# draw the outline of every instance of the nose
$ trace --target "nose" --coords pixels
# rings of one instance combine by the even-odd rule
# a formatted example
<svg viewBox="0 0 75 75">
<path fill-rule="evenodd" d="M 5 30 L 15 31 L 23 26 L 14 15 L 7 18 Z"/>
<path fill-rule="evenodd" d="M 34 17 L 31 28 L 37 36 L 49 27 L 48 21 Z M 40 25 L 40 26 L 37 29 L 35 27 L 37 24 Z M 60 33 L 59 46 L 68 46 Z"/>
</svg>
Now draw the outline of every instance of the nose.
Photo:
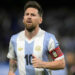
<svg viewBox="0 0 75 75">
<path fill-rule="evenodd" d="M 31 19 L 31 15 L 28 15 L 28 18 Z"/>
</svg>

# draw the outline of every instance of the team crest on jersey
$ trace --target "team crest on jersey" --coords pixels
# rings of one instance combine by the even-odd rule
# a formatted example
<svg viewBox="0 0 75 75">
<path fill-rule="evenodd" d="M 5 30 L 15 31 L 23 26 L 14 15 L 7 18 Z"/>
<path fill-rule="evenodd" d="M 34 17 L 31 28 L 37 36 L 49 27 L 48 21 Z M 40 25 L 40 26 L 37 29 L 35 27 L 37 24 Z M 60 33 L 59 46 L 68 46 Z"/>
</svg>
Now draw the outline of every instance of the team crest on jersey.
<svg viewBox="0 0 75 75">
<path fill-rule="evenodd" d="M 18 48 L 19 51 L 23 50 L 23 48 Z"/>
<path fill-rule="evenodd" d="M 39 45 L 35 47 L 36 52 L 37 51 L 41 51 L 41 45 L 40 47 Z"/>
<path fill-rule="evenodd" d="M 58 56 L 56 52 L 54 50 L 52 53 L 54 57 L 57 57 Z"/>
</svg>

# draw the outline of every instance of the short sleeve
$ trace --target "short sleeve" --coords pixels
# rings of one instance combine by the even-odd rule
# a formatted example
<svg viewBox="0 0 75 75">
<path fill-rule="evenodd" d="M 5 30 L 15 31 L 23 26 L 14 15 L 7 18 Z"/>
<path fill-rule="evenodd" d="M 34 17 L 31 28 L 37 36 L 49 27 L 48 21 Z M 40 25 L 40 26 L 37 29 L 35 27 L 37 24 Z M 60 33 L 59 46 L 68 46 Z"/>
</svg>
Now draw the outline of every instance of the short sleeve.
<svg viewBox="0 0 75 75">
<path fill-rule="evenodd" d="M 50 40 L 49 38 L 48 49 L 50 51 L 54 49 L 59 46 L 59 44 L 54 35 L 51 35 Z"/>
<path fill-rule="evenodd" d="M 14 47 L 12 41 L 12 37 L 10 40 L 9 46 L 9 50 L 7 56 L 7 58 L 12 59 L 16 58 L 15 57 L 15 52 Z"/>
<path fill-rule="evenodd" d="M 49 53 L 51 56 L 53 60 L 59 60 L 63 58 L 64 58 L 63 52 L 61 50 L 59 46 L 59 44 L 54 35 L 52 35 L 49 41 L 48 48 Z"/>
</svg>

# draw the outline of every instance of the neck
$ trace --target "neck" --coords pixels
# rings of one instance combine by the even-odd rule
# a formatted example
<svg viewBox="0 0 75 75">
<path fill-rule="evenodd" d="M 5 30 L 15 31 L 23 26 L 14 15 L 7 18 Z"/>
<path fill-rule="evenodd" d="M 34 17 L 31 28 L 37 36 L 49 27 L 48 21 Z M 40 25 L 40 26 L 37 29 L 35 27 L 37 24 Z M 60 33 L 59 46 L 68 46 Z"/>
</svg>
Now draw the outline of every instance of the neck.
<svg viewBox="0 0 75 75">
<path fill-rule="evenodd" d="M 39 31 L 39 27 L 37 27 L 31 32 L 29 32 L 26 28 L 25 31 L 25 35 L 29 40 L 33 38 L 38 32 Z"/>
</svg>

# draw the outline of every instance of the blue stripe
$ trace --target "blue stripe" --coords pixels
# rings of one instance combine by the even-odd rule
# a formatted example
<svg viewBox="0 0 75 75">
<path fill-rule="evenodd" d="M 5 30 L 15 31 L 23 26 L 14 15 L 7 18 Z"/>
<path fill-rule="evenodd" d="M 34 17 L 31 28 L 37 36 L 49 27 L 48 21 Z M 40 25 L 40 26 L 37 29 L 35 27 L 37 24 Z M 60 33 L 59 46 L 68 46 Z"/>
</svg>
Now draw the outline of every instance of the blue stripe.
<svg viewBox="0 0 75 75">
<path fill-rule="evenodd" d="M 11 42 L 13 46 L 15 54 L 16 57 L 17 53 L 17 40 L 18 34 L 14 35 L 11 37 Z"/>
<path fill-rule="evenodd" d="M 56 39 L 54 35 L 47 32 L 45 32 L 43 44 L 43 59 L 44 61 L 48 61 L 48 50 L 49 52 L 48 48 L 49 42 L 51 38 L 54 40 L 55 47 L 57 47 L 59 45 L 57 40 Z"/>
<path fill-rule="evenodd" d="M 56 39 L 54 35 L 47 32 L 45 32 L 43 44 L 43 56 L 42 54 L 43 61 L 48 61 L 48 53 L 49 55 L 48 50 L 49 52 L 48 48 L 49 42 L 51 37 L 54 41 L 55 47 L 57 47 L 59 45 L 57 40 Z M 44 71 L 45 75 L 49 75 L 48 71 L 45 69 Z"/>
<path fill-rule="evenodd" d="M 54 41 L 55 47 L 56 48 L 59 44 L 57 40 L 53 34 L 52 36 L 51 36 Z"/>
<path fill-rule="evenodd" d="M 26 40 L 25 42 L 25 59 L 26 67 L 25 65 L 26 71 L 26 75 L 35 75 L 35 71 L 31 63 L 33 62 L 31 61 L 32 59 L 33 50 L 34 42 L 28 43 Z"/>
<path fill-rule="evenodd" d="M 48 47 L 49 39 L 51 38 L 49 38 L 47 33 L 45 32 L 43 44 L 43 57 L 42 55 L 43 61 L 48 61 Z"/>
<path fill-rule="evenodd" d="M 43 44 L 43 56 L 42 54 L 43 61 L 48 61 L 48 46 L 50 38 L 49 38 L 47 33 L 45 32 Z M 45 68 L 44 71 L 44 75 L 49 75 L 47 70 Z"/>
</svg>

